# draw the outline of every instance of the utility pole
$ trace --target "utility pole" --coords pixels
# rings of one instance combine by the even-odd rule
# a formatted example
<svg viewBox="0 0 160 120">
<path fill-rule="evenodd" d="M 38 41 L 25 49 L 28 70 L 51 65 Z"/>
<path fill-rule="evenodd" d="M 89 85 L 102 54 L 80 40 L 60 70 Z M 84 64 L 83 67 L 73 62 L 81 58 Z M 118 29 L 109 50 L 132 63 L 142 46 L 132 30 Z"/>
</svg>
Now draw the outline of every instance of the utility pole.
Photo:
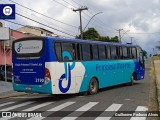
<svg viewBox="0 0 160 120">
<path fill-rule="evenodd" d="M 121 44 L 121 31 L 124 29 L 120 29 L 116 30 L 119 32 L 119 41 Z"/>
<path fill-rule="evenodd" d="M 134 37 L 130 37 L 131 39 L 131 44 L 134 42 L 132 41 Z"/>
<path fill-rule="evenodd" d="M 80 17 L 80 29 L 81 35 L 81 39 L 83 39 L 83 35 L 82 24 L 81 12 L 84 10 L 88 10 L 88 8 L 86 7 L 80 7 L 82 8 L 74 9 L 73 10 L 74 12 L 79 11 Z"/>
</svg>

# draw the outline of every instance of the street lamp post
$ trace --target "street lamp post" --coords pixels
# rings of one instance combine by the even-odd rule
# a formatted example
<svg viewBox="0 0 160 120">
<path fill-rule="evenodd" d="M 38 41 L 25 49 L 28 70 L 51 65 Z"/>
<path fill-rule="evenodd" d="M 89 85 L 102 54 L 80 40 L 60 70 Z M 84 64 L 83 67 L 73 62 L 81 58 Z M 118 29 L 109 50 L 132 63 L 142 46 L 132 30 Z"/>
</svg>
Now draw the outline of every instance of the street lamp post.
<svg viewBox="0 0 160 120">
<path fill-rule="evenodd" d="M 92 19 L 97 15 L 101 13 L 102 13 L 104 12 L 99 12 L 95 14 L 90 18 L 90 19 L 83 30 L 83 32 L 84 32 L 86 28 Z"/>
</svg>

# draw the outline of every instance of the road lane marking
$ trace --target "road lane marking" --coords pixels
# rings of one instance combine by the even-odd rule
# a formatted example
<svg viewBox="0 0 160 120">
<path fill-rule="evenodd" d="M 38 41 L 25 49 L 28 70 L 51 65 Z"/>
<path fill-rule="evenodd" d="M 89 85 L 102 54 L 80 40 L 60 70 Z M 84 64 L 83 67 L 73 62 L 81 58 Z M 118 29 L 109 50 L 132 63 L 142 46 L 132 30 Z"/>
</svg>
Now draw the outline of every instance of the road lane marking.
<svg viewBox="0 0 160 120">
<path fill-rule="evenodd" d="M 76 110 L 77 111 L 87 111 L 97 104 L 99 103 L 97 102 L 90 102 L 85 105 Z"/>
<path fill-rule="evenodd" d="M 24 111 L 33 111 L 40 108 L 48 105 L 53 103 L 55 102 L 47 102 L 45 103 L 44 103 L 31 107 L 27 109 L 21 110 Z"/>
<path fill-rule="evenodd" d="M 67 102 L 65 103 L 60 105 L 56 107 L 52 108 L 46 111 L 58 111 L 73 104 L 76 102 Z"/>
<path fill-rule="evenodd" d="M 61 110 L 75 103 L 76 102 L 66 102 L 56 107 L 52 108 L 46 111 L 52 111 L 51 115 L 53 113 L 57 111 Z M 47 118 L 45 117 L 42 117 L 40 118 L 37 119 L 40 120 Z M 28 118 L 30 119 L 26 119 L 29 120 L 35 120 L 35 118 Z M 50 115 L 49 113 L 48 117 Z M 44 113 L 45 113 L 45 112 L 44 111 Z M 53 112 L 53 111 L 54 111 L 54 112 Z"/>
<path fill-rule="evenodd" d="M 28 101 L 30 102 L 26 102 L 16 105 L 6 108 L 0 110 L 1 111 L 9 111 L 13 109 L 27 105 L 33 103 L 35 101 Z"/>
<path fill-rule="evenodd" d="M 79 116 L 90 109 L 94 106 L 100 102 L 90 102 L 86 104 L 74 111 L 82 111 L 78 113 L 81 113 L 77 116 Z M 72 116 L 73 113 L 70 114 L 60 120 L 74 120 L 78 118 L 79 117 L 66 117 L 68 116 Z"/>
<path fill-rule="evenodd" d="M 121 108 L 122 104 L 115 104 L 113 103 L 112 105 L 108 107 L 105 111 L 115 111 L 115 112 L 119 110 Z M 113 117 L 98 117 L 94 120 L 109 120 Z M 106 113 L 104 111 L 100 116 L 103 116 L 101 115 Z"/>
<path fill-rule="evenodd" d="M 136 113 L 136 111 L 145 112 L 147 113 L 148 109 L 146 106 L 138 106 L 135 111 Z M 146 120 L 146 117 L 133 117 L 129 120 Z"/>
<path fill-rule="evenodd" d="M 104 111 L 118 111 L 122 105 L 123 104 L 113 104 Z"/>
<path fill-rule="evenodd" d="M 1 103 L 0 107 L 4 107 L 3 106 L 15 103 L 16 102 L 8 102 L 6 103 Z"/>
</svg>

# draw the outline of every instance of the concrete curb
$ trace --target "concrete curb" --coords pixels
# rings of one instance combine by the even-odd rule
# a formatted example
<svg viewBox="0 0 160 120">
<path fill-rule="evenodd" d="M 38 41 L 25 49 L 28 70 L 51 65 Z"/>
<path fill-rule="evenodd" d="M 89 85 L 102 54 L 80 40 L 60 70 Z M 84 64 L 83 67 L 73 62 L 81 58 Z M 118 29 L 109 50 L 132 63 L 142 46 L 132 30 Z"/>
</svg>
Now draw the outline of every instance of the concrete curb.
<svg viewBox="0 0 160 120">
<path fill-rule="evenodd" d="M 12 93 L 6 92 L 0 94 L 0 99 L 12 97 L 22 96 L 25 95 L 29 95 L 30 93 L 19 92 L 9 91 Z"/>
<path fill-rule="evenodd" d="M 156 81 L 157 87 L 156 85 L 157 91 L 157 96 L 159 107 L 159 112 L 160 110 L 160 60 L 154 60 L 154 64 L 155 72 Z"/>
</svg>

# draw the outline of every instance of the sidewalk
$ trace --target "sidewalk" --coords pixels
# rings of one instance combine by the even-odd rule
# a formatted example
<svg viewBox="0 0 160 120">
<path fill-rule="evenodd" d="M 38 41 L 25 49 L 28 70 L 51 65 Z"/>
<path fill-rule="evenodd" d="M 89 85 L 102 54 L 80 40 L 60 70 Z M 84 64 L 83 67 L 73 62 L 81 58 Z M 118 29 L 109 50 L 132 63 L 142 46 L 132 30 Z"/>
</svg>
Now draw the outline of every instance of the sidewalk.
<svg viewBox="0 0 160 120">
<path fill-rule="evenodd" d="M 0 81 L 0 99 L 5 98 L 16 96 L 25 95 L 29 93 L 21 92 L 17 92 L 13 90 L 12 84 L 13 83 L 9 82 Z"/>
<path fill-rule="evenodd" d="M 157 87 L 156 85 L 157 89 L 157 96 L 159 107 L 159 112 L 160 110 L 160 60 L 154 60 L 155 76 L 156 78 L 156 83 Z"/>
</svg>

